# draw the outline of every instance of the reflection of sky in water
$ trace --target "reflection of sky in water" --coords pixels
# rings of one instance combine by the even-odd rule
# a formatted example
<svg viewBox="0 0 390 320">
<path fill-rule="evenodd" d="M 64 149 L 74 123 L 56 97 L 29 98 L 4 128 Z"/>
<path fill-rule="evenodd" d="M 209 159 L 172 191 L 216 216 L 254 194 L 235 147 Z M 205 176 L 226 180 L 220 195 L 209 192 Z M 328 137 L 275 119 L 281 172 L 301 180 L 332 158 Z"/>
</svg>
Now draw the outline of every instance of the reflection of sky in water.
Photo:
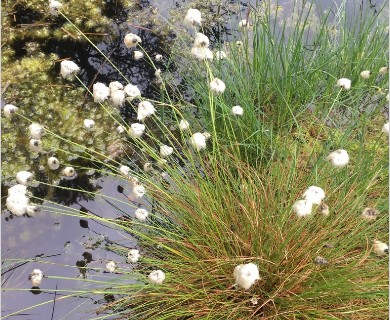
<svg viewBox="0 0 390 320">
<path fill-rule="evenodd" d="M 116 242 L 126 247 L 133 247 L 135 243 L 130 241 L 128 234 L 125 238 L 120 232 L 106 227 L 95 221 L 87 219 L 89 228 L 81 228 L 79 218 L 44 211 L 38 213 L 35 218 L 15 217 L 6 221 L 7 215 L 3 214 L 2 221 L 2 251 L 3 273 L 3 289 L 16 288 L 28 289 L 25 291 L 5 291 L 2 295 L 2 311 L 4 315 L 20 310 L 32 305 L 50 301 L 46 304 L 24 312 L 25 316 L 18 315 L 16 319 L 45 319 L 52 314 L 54 293 L 42 293 L 38 295 L 34 295 L 28 291 L 32 287 L 27 277 L 35 267 L 41 269 L 45 275 L 69 277 L 77 280 L 49 279 L 44 278 L 40 289 L 68 289 L 87 290 L 91 286 L 86 282 L 82 282 L 75 262 L 83 259 L 83 252 L 90 252 L 94 260 L 89 264 L 89 268 L 102 268 L 102 271 L 88 271 L 87 280 L 115 279 L 121 276 L 102 272 L 105 268 L 106 261 L 98 260 L 115 260 L 120 268 L 130 269 L 131 265 L 126 263 L 125 255 L 121 256 L 104 249 L 106 235 L 110 241 Z M 56 302 L 54 319 L 85 319 L 92 318 L 92 314 L 84 314 L 98 305 L 92 304 L 99 299 L 103 299 L 102 294 L 83 299 L 75 297 L 63 299 Z M 96 214 L 109 218 L 114 218 L 120 216 L 111 205 L 98 196 L 95 201 L 79 201 L 80 205 L 76 204 L 69 206 L 78 210 L 81 205 Z M 112 177 L 99 180 L 102 187 L 102 193 L 107 197 L 115 197 L 125 203 L 115 202 L 116 206 L 131 215 L 134 210 L 128 203 L 124 195 L 118 193 L 117 184 Z M 42 262 L 29 262 L 23 265 L 23 259 L 33 258 L 41 254 L 57 256 L 39 259 Z M 6 259 L 20 259 L 21 266 L 12 271 L 7 271 L 14 262 Z M 101 242 L 100 246 L 93 250 L 91 249 L 97 242 Z M 130 187 L 125 187 L 125 194 L 130 194 Z M 69 317 L 65 316 L 69 312 Z"/>
<path fill-rule="evenodd" d="M 120 263 L 120 267 L 129 267 L 125 262 L 125 257 L 117 255 L 104 249 L 104 239 L 101 247 L 92 250 L 91 245 L 103 239 L 105 234 L 112 241 L 128 247 L 134 245 L 119 232 L 101 225 L 95 221 L 88 220 L 89 229 L 80 227 L 80 218 L 42 211 L 35 218 L 17 217 L 6 221 L 7 215 L 2 215 L 2 257 L 4 274 L 2 280 L 4 289 L 15 288 L 30 289 L 30 283 L 27 279 L 29 274 L 34 268 L 38 268 L 48 275 L 69 277 L 80 281 L 57 279 L 44 279 L 41 288 L 46 289 L 67 289 L 88 290 L 89 284 L 82 282 L 75 261 L 83 260 L 83 252 L 91 252 L 94 260 L 106 260 L 111 259 Z M 113 27 L 115 31 L 112 35 L 103 39 L 98 45 L 101 50 L 108 54 L 123 73 L 134 83 L 140 86 L 143 95 L 152 97 L 158 93 L 150 83 L 155 71 L 144 61 L 135 62 L 130 55 L 132 51 L 125 48 L 122 43 L 124 35 L 129 32 L 137 32 L 143 40 L 143 46 L 147 52 L 162 53 L 162 40 L 148 30 L 142 30 L 124 23 L 125 19 L 115 20 Z M 22 312 L 26 315 L 18 315 L 13 319 L 48 319 L 52 313 L 54 293 L 44 293 L 34 295 L 28 291 L 5 291 L 2 296 L 2 308 L 3 316 L 36 304 L 49 302 L 41 306 Z M 87 298 L 72 297 L 56 301 L 53 319 L 86 319 L 93 318 L 97 300 L 104 298 L 100 295 Z M 82 65 L 83 72 L 80 74 L 86 84 L 91 81 L 104 61 L 92 47 L 73 44 L 57 49 L 61 57 L 73 57 L 76 62 Z M 79 200 L 79 204 L 71 204 L 71 208 L 79 209 L 80 205 L 97 214 L 107 217 L 115 217 L 120 215 L 106 202 L 100 197 L 93 201 Z M 220 1 L 232 9 L 231 14 L 226 14 L 225 21 L 227 28 L 236 27 L 238 23 L 247 13 L 246 1 Z M 181 20 L 189 6 L 189 1 L 162 1 L 152 0 L 149 5 L 157 7 L 160 15 L 168 19 L 170 8 L 177 8 L 184 5 L 176 14 Z M 112 178 L 105 178 L 98 183 L 103 187 L 101 191 L 105 195 L 115 197 L 126 202 L 125 197 L 117 192 L 117 185 Z M 114 80 L 123 82 L 116 71 L 106 64 L 102 69 L 96 80 L 107 83 Z M 13 271 L 5 272 L 12 262 L 6 259 L 22 259 L 32 258 L 41 254 L 56 256 L 41 259 L 42 262 L 31 262 L 21 265 Z M 281 0 L 280 20 L 291 24 L 292 1 Z M 87 279 L 115 279 L 119 276 L 98 271 L 90 271 Z M 123 203 L 116 203 L 117 206 L 127 212 L 134 212 L 131 207 Z M 96 261 L 89 265 L 94 268 L 105 268 L 105 262 Z M 320 1 L 323 10 L 328 9 L 332 2 L 327 0 Z M 357 13 L 351 8 L 357 2 L 349 1 L 351 17 Z M 148 27 L 153 28 L 154 24 L 148 20 Z M 236 33 L 232 33 L 231 39 L 235 38 Z M 316 16 L 311 19 L 316 22 Z"/>
</svg>

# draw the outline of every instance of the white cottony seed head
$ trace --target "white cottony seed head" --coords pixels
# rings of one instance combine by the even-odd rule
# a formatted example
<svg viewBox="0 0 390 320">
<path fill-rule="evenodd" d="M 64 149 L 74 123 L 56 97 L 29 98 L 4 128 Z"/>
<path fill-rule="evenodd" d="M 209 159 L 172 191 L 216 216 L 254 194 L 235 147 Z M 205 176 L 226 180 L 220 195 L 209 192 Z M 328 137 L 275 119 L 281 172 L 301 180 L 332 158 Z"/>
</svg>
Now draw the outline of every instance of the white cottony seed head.
<svg viewBox="0 0 390 320">
<path fill-rule="evenodd" d="M 374 208 L 367 207 L 363 210 L 362 217 L 363 219 L 368 221 L 372 221 L 376 220 L 379 214 L 380 213 L 378 209 Z"/>
<path fill-rule="evenodd" d="M 110 82 L 109 86 L 111 94 L 116 91 L 119 90 L 123 90 L 124 88 L 124 86 L 118 81 L 112 81 L 114 82 Z"/>
<path fill-rule="evenodd" d="M 362 71 L 360 74 L 361 78 L 366 79 L 370 78 L 371 72 L 368 70 L 364 70 L 366 71 Z"/>
<path fill-rule="evenodd" d="M 217 51 L 216 53 L 215 51 L 215 56 L 216 60 L 220 60 L 225 59 L 227 58 L 227 54 L 223 51 Z"/>
<path fill-rule="evenodd" d="M 91 119 L 85 119 L 83 123 L 84 123 L 84 127 L 89 130 L 93 129 L 95 125 L 95 121 Z"/>
<path fill-rule="evenodd" d="M 325 197 L 325 193 L 323 189 L 319 187 L 315 186 L 310 186 L 303 194 L 303 198 L 313 203 L 313 204 L 320 205 L 322 201 Z"/>
<path fill-rule="evenodd" d="M 30 138 L 37 139 L 41 139 L 42 134 L 43 136 L 44 131 L 43 127 L 37 123 L 33 123 L 29 126 Z"/>
<path fill-rule="evenodd" d="M 124 43 L 127 48 L 131 48 L 137 46 L 138 43 L 142 43 L 142 41 L 140 37 L 132 33 L 130 33 L 126 35 L 124 39 Z"/>
<path fill-rule="evenodd" d="M 34 152 L 42 152 L 43 150 L 42 145 L 42 141 L 38 139 L 31 139 L 29 143 L 30 150 Z"/>
<path fill-rule="evenodd" d="M 165 279 L 165 273 L 161 270 L 154 270 L 149 274 L 148 278 L 149 280 L 152 284 L 156 284 L 158 285 L 162 284 Z"/>
<path fill-rule="evenodd" d="M 163 56 L 160 54 L 156 54 L 155 59 L 157 62 L 161 62 L 163 60 Z"/>
<path fill-rule="evenodd" d="M 106 268 L 110 273 L 114 273 L 116 268 L 116 265 L 114 261 L 108 261 L 106 264 Z"/>
<path fill-rule="evenodd" d="M 190 137 L 190 142 L 192 145 L 198 151 L 205 149 L 206 149 L 206 139 L 204 135 L 202 133 L 198 132 L 194 134 L 193 134 L 191 138 Z"/>
<path fill-rule="evenodd" d="M 388 254 L 388 245 L 385 243 L 375 239 L 374 241 L 373 239 L 373 252 L 378 256 L 384 256 Z"/>
<path fill-rule="evenodd" d="M 60 164 L 59 160 L 55 157 L 49 157 L 47 163 L 50 170 L 57 170 L 59 168 Z"/>
<path fill-rule="evenodd" d="M 146 190 L 144 186 L 140 185 L 135 185 L 133 188 L 133 193 L 136 198 L 140 198 L 144 196 L 146 192 Z"/>
<path fill-rule="evenodd" d="M 130 99 L 131 102 L 133 99 L 141 97 L 141 93 L 137 86 L 130 84 L 129 84 L 125 86 L 124 90 L 126 94 Z"/>
<path fill-rule="evenodd" d="M 126 129 L 122 126 L 120 124 L 116 129 L 116 131 L 120 134 L 124 132 L 125 130 Z"/>
<path fill-rule="evenodd" d="M 384 74 L 388 73 L 388 67 L 381 67 L 379 70 L 379 74 Z"/>
<path fill-rule="evenodd" d="M 122 175 L 127 176 L 128 176 L 130 172 L 130 168 L 128 166 L 122 165 L 119 169 L 119 171 Z"/>
<path fill-rule="evenodd" d="M 135 216 L 138 220 L 143 221 L 145 221 L 148 216 L 148 214 L 149 214 L 147 210 L 140 208 L 138 208 L 135 212 Z"/>
<path fill-rule="evenodd" d="M 139 250 L 135 249 L 130 249 L 128 253 L 128 261 L 132 262 L 130 263 L 135 263 L 139 260 L 140 256 Z"/>
<path fill-rule="evenodd" d="M 312 202 L 308 200 L 298 200 L 293 204 L 292 208 L 293 212 L 297 214 L 298 217 L 304 217 L 310 215 L 312 212 Z"/>
<path fill-rule="evenodd" d="M 239 29 L 249 28 L 250 27 L 249 22 L 245 19 L 244 19 L 240 21 L 238 25 Z"/>
<path fill-rule="evenodd" d="M 102 103 L 104 101 L 109 97 L 110 93 L 110 89 L 105 84 L 98 82 L 93 85 L 93 92 L 94 102 L 98 103 Z"/>
<path fill-rule="evenodd" d="M 257 266 L 253 263 L 249 263 L 247 264 L 242 264 L 235 267 L 233 274 L 233 276 L 235 280 L 235 284 L 241 287 L 246 290 L 250 289 L 255 282 L 260 279 L 259 271 Z"/>
<path fill-rule="evenodd" d="M 341 78 L 337 80 L 336 86 L 339 86 L 347 90 L 349 90 L 351 87 L 351 80 L 346 78 Z"/>
<path fill-rule="evenodd" d="M 242 107 L 237 105 L 237 106 L 232 107 L 231 112 L 234 115 L 241 116 L 243 115 L 243 111 L 244 111 Z"/>
<path fill-rule="evenodd" d="M 29 199 L 25 194 L 21 193 L 10 193 L 10 188 L 8 191 L 9 195 L 6 200 L 6 206 L 9 211 L 13 214 L 17 216 L 21 216 L 27 212 L 27 208 L 29 204 Z"/>
<path fill-rule="evenodd" d="M 347 165 L 349 161 L 349 156 L 346 150 L 342 149 L 338 149 L 338 150 L 331 152 L 326 158 L 326 160 L 331 161 L 331 162 L 334 167 L 341 168 Z"/>
<path fill-rule="evenodd" d="M 123 106 L 125 102 L 126 95 L 124 91 L 125 90 L 116 90 L 114 91 L 115 92 L 111 91 L 111 100 L 113 105 L 118 108 Z"/>
<path fill-rule="evenodd" d="M 58 15 L 58 11 L 62 9 L 63 7 L 63 5 L 58 1 L 54 0 L 50 0 L 49 3 L 50 14 L 57 16 Z"/>
<path fill-rule="evenodd" d="M 382 128 L 382 132 L 383 132 L 388 135 L 389 135 L 390 125 L 389 127 L 389 122 L 388 122 L 384 124 Z"/>
<path fill-rule="evenodd" d="M 31 172 L 25 171 L 21 171 L 17 173 L 16 178 L 17 182 L 22 185 L 28 186 L 31 183 L 33 174 Z"/>
<path fill-rule="evenodd" d="M 139 103 L 138 108 L 137 115 L 137 119 L 142 121 L 143 120 L 147 117 L 148 117 L 154 114 L 156 110 L 155 109 L 153 105 L 148 101 L 143 101 Z"/>
<path fill-rule="evenodd" d="M 161 145 L 163 146 L 160 146 L 160 156 L 163 158 L 167 157 L 173 153 L 173 148 L 169 146 L 165 145 Z"/>
<path fill-rule="evenodd" d="M 129 129 L 129 132 L 131 136 L 131 137 L 136 138 L 140 138 L 143 134 L 145 130 L 145 125 L 143 124 L 138 123 L 134 123 L 133 125 L 132 123 Z"/>
<path fill-rule="evenodd" d="M 144 56 L 143 52 L 135 50 L 133 54 L 134 54 L 134 58 L 135 60 L 139 60 L 143 58 Z"/>
<path fill-rule="evenodd" d="M 6 104 L 8 105 L 5 105 L 3 110 L 4 112 L 5 117 L 7 118 L 11 118 L 12 116 L 19 108 L 11 104 Z"/>
<path fill-rule="evenodd" d="M 189 122 L 183 119 L 181 121 L 180 119 L 179 125 L 179 129 L 182 130 L 188 130 L 189 128 Z"/>
<path fill-rule="evenodd" d="M 28 278 L 31 282 L 33 287 L 38 287 L 41 283 L 43 279 L 43 274 L 41 270 L 39 269 L 34 269 L 31 274 L 30 274 Z"/>
<path fill-rule="evenodd" d="M 191 50 L 192 55 L 199 61 L 208 60 L 212 61 L 213 59 L 213 54 L 211 50 L 209 48 L 205 47 L 206 48 L 193 47 Z"/>
<path fill-rule="evenodd" d="M 210 85 L 210 89 L 213 93 L 218 94 L 223 93 L 225 91 L 226 87 L 223 81 L 217 78 L 215 78 L 210 82 L 209 87 Z"/>
<path fill-rule="evenodd" d="M 66 177 L 72 177 L 76 175 L 76 170 L 72 167 L 65 167 L 62 172 Z"/>
<path fill-rule="evenodd" d="M 60 63 L 60 73 L 63 78 L 69 80 L 73 80 L 74 76 L 78 73 L 79 73 L 80 69 L 77 64 L 72 61 L 68 60 L 65 60 Z"/>
<path fill-rule="evenodd" d="M 200 27 L 201 25 L 201 13 L 199 10 L 195 9 L 189 9 L 184 19 L 184 24 L 188 27 Z"/>
<path fill-rule="evenodd" d="M 199 32 L 200 33 L 196 33 L 195 36 L 194 47 L 201 48 L 208 48 L 209 46 L 209 38 L 205 35 L 204 34 Z"/>
</svg>

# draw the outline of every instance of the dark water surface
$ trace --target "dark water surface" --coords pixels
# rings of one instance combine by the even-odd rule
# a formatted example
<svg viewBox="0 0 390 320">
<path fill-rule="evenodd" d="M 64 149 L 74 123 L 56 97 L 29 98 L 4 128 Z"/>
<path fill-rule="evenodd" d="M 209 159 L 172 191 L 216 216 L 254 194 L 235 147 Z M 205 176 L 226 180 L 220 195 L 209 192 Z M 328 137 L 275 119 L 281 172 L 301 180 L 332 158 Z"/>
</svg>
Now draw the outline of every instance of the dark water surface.
<svg viewBox="0 0 390 320">
<path fill-rule="evenodd" d="M 41 210 L 35 218 L 11 217 L 8 212 L 3 212 L 1 220 L 2 224 L 2 292 L 1 307 L 3 319 L 28 319 L 35 320 L 58 319 L 91 319 L 96 317 L 95 309 L 106 302 L 104 295 L 91 295 L 87 292 L 96 286 L 83 281 L 77 266 L 92 255 L 93 261 L 87 265 L 91 268 L 87 273 L 87 280 L 117 279 L 119 275 L 104 272 L 106 260 L 114 260 L 122 266 L 131 269 L 124 257 L 104 249 L 107 243 L 116 242 L 126 247 L 132 247 L 136 244 L 132 239 L 124 237 L 121 232 L 103 225 L 99 221 L 50 212 L 56 210 Z M 128 52 L 122 43 L 125 34 L 129 32 L 138 33 L 143 40 L 143 46 L 149 54 L 164 53 L 166 43 L 155 34 L 147 30 L 139 30 L 126 23 L 127 11 L 119 12 L 111 4 L 106 13 L 113 17 L 113 25 L 114 35 L 103 39 L 98 45 L 101 50 L 108 54 L 122 72 L 135 84 L 139 85 L 144 97 L 158 99 L 158 92 L 151 83 L 155 71 L 145 62 L 134 63 L 128 59 Z M 122 215 L 108 201 L 110 196 L 123 201 L 114 204 L 131 216 L 134 210 L 129 205 L 124 195 L 117 191 L 118 181 L 111 177 L 95 177 L 93 183 L 101 187 L 100 192 L 107 197 L 98 196 L 92 200 L 83 199 L 80 194 L 65 194 L 62 202 L 71 208 L 78 210 L 83 207 L 96 214 L 108 218 L 115 218 Z M 54 41 L 47 44 L 47 49 L 57 52 L 61 58 L 72 57 L 82 68 L 81 77 L 85 83 L 90 83 L 104 61 L 92 47 L 73 44 L 64 47 Z M 150 10 L 150 6 L 157 7 L 162 17 L 169 18 L 171 10 L 188 4 L 188 1 L 163 1 L 141 1 L 142 10 Z M 34 294 L 30 292 L 31 285 L 27 277 L 35 267 L 41 269 L 49 278 L 43 279 L 41 289 L 53 291 Z M 237 15 L 226 20 L 225 31 L 229 34 L 230 27 L 237 24 L 247 12 L 247 1 L 222 1 L 227 3 L 237 5 Z M 107 82 L 121 80 L 116 70 L 106 64 L 95 81 Z M 291 1 L 279 1 L 287 14 L 291 9 Z M 380 7 L 382 1 L 371 1 L 373 11 Z M 329 7 L 331 1 L 322 0 L 323 10 Z M 122 114 L 126 119 L 132 119 L 134 114 Z M 164 41 L 170 41 L 174 39 L 173 33 Z M 54 278 L 49 276 L 66 277 L 74 280 Z M 76 291 L 81 291 L 71 297 L 64 297 Z M 125 185 L 125 193 L 131 189 Z M 235 39 L 233 33 L 229 39 Z M 152 21 L 148 27 L 153 28 Z"/>
</svg>

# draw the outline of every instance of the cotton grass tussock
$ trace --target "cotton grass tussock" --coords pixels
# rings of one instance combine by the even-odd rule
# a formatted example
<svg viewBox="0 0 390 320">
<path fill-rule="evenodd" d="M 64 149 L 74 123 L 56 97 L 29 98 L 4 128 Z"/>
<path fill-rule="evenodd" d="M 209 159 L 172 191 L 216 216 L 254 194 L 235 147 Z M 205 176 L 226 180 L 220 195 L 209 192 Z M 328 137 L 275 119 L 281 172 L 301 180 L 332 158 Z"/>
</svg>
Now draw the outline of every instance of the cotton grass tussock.
<svg viewBox="0 0 390 320">
<path fill-rule="evenodd" d="M 349 156 L 347 151 L 343 149 L 339 149 L 330 153 L 326 158 L 326 160 L 330 161 L 333 166 L 337 168 L 341 168 L 346 166 L 349 162 Z"/>
<path fill-rule="evenodd" d="M 131 124 L 131 125 L 129 129 L 129 133 L 132 138 L 141 138 L 146 128 L 144 124 L 136 123 Z"/>
<path fill-rule="evenodd" d="M 17 112 L 19 108 L 11 104 L 6 104 L 4 107 L 3 111 L 6 118 L 10 119 L 13 115 L 13 114 Z"/>
</svg>

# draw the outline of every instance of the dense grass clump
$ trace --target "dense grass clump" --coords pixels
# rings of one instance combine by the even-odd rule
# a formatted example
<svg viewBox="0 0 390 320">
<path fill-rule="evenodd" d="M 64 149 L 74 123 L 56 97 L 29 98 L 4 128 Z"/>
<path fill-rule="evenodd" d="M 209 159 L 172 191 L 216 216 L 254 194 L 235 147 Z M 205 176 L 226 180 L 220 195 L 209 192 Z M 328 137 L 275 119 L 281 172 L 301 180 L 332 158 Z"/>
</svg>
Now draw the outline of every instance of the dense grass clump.
<svg viewBox="0 0 390 320">
<path fill-rule="evenodd" d="M 106 219 L 103 214 L 82 213 L 83 219 L 91 218 L 114 226 L 137 244 L 142 256 L 130 263 L 110 264 L 118 273 L 110 280 L 97 282 L 101 288 L 89 294 L 108 294 L 116 296 L 97 312 L 130 319 L 386 319 L 388 303 L 388 270 L 387 251 L 376 248 L 374 240 L 388 242 L 388 138 L 381 130 L 386 120 L 383 114 L 388 81 L 382 68 L 387 66 L 387 36 L 380 12 L 375 15 L 363 10 L 364 18 L 357 20 L 346 16 L 346 8 L 341 6 L 336 13 L 321 13 L 314 25 L 309 18 L 315 5 L 296 0 L 291 21 L 279 24 L 277 6 L 259 4 L 248 16 L 251 27 L 241 32 L 242 44 L 224 44 L 229 50 L 227 59 L 195 61 L 190 48 L 181 47 L 187 60 L 172 54 L 188 90 L 195 93 L 190 104 L 178 95 L 170 96 L 172 84 L 159 74 L 162 101 L 150 101 L 157 108 L 141 121 L 139 102 L 147 99 L 126 100 L 126 105 L 137 111 L 140 124 L 145 124 L 145 133 L 135 137 L 131 124 L 124 123 L 107 103 L 95 103 L 108 114 L 106 120 L 123 126 L 126 137 L 121 140 L 133 152 L 127 157 L 113 159 L 101 152 L 72 141 L 65 142 L 82 149 L 81 157 L 93 164 L 95 170 L 115 176 L 133 191 L 127 194 L 128 212 L 118 212 L 118 219 Z M 237 265 L 252 263 L 259 269 L 260 279 L 244 291 L 235 280 L 233 273 Z M 296 214 L 295 205 L 312 185 L 323 189 L 325 196 L 305 214 Z M 347 151 L 349 158 L 344 164 L 333 166 L 328 154 L 341 149 Z M 112 242 L 107 248 L 126 259 L 130 248 Z M 49 207 L 54 213 L 81 216 L 76 212 L 62 207 Z M 351 89 L 337 85 L 340 78 L 352 79 Z M 163 271 L 164 279 L 156 282 L 150 275 L 155 270 Z M 220 78 L 227 87 L 223 90 L 209 83 Z M 375 215 L 368 219 L 362 213 L 368 206 Z M 140 217 L 134 209 L 148 210 L 148 217 Z M 372 70 L 370 78 L 360 76 L 363 70 Z M 242 112 L 232 112 L 232 106 L 241 105 Z M 46 128 L 51 138 L 62 138 Z M 336 30 L 331 35 L 329 25 Z M 88 89 L 76 75 L 82 87 Z"/>
</svg>

